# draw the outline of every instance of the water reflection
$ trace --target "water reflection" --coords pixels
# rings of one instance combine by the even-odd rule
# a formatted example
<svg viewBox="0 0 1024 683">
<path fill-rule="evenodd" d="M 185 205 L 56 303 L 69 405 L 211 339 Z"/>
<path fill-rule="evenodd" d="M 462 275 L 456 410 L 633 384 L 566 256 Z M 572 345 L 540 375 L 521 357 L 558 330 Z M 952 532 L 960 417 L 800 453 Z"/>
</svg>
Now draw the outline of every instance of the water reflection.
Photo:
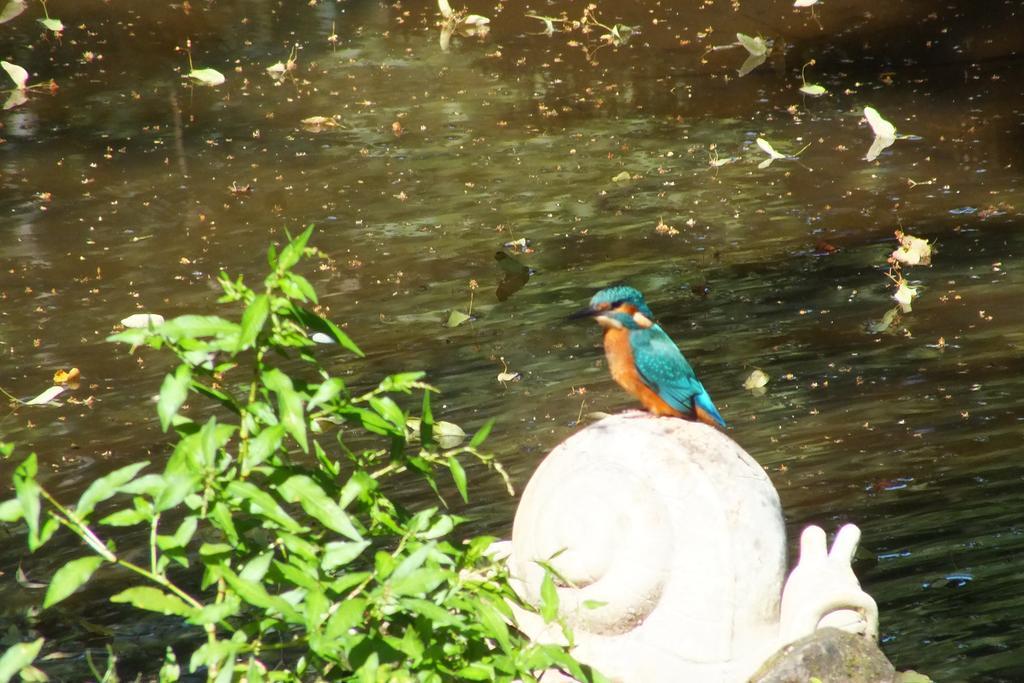
<svg viewBox="0 0 1024 683">
<path fill-rule="evenodd" d="M 140 309 L 170 315 L 214 306 L 213 278 L 222 269 L 259 277 L 266 243 L 312 221 L 329 262 L 311 275 L 327 307 L 369 354 L 365 362 L 337 355 L 357 389 L 387 372 L 423 367 L 445 392 L 435 414 L 473 429 L 493 414 L 501 418 L 492 442 L 521 486 L 547 449 L 572 432 L 580 415 L 632 405 L 607 377 L 597 336 L 561 320 L 608 282 L 627 281 L 643 290 L 710 390 L 740 443 L 766 465 L 782 495 L 790 527 L 856 521 L 865 531 L 860 573 L 880 604 L 886 651 L 900 667 L 923 669 L 940 680 L 1024 678 L 1015 596 L 1021 593 L 1020 419 L 1015 382 L 1022 369 L 1020 144 L 1021 126 L 1012 42 L 995 20 L 967 7 L 945 25 L 916 3 L 890 3 L 866 13 L 828 5 L 820 10 L 824 32 L 805 16 L 766 6 L 759 21 L 753 4 L 696 11 L 683 3 L 601 8 L 609 21 L 642 27 L 627 46 L 586 53 L 562 34 L 540 35 L 521 2 L 500 4 L 487 39 L 452 36 L 449 52 L 441 52 L 431 4 L 322 3 L 285 13 L 271 3 L 254 0 L 202 6 L 50 6 L 71 29 L 61 44 L 38 42 L 31 12 L 8 25 L 11 57 L 61 88 L 2 115 L 1 386 L 21 398 L 38 394 L 58 367 L 81 367 L 83 404 L 11 413 L 0 421 L 0 433 L 37 449 L 67 497 L 126 458 L 163 456 L 151 402 L 168 360 L 148 354 L 140 360 L 102 341 L 116 321 Z M 893 306 L 884 265 L 899 228 L 938 242 L 933 266 L 908 271 L 920 294 L 911 313 L 874 334 L 866 327 Z M 770 60 L 740 80 L 723 54 L 702 61 L 707 25 L 719 35 L 779 33 Z M 470 511 L 487 530 L 506 530 L 514 505 L 497 481 L 470 471 L 477 483 Z M 883 150 L 875 164 L 862 160 L 874 134 L 859 118 L 868 104 L 917 137 Z M 188 88 L 179 79 L 187 36 L 201 60 L 229 77 L 221 89 Z M 787 151 L 810 145 L 799 159 L 758 170 L 760 135 Z M 830 96 L 810 100 L 798 93 L 800 66 L 811 58 Z M 445 328 L 447 312 L 466 303 L 471 279 L 481 284 L 472 323 Z M 273 80 L 264 71 L 299 43 L 295 79 Z M 762 397 L 741 388 L 755 366 L 773 378 Z M 61 557 L 23 559 L 40 576 Z M 339 122 L 313 131 L 301 122 L 313 115 Z M 498 382 L 505 360 L 522 381 Z M 9 576 L 20 558 L 10 551 L 0 561 Z M 970 33 L 994 20 L 987 42 Z"/>
</svg>

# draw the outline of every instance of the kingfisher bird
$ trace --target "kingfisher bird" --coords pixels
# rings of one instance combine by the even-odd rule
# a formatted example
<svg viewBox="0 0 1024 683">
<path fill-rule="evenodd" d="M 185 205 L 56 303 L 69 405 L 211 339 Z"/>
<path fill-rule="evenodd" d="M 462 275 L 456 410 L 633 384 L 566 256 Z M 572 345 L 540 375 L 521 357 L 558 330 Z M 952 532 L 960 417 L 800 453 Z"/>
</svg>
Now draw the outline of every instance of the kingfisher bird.
<svg viewBox="0 0 1024 683">
<path fill-rule="evenodd" d="M 654 316 L 640 291 L 628 286 L 613 286 L 601 290 L 592 297 L 588 307 L 573 314 L 571 318 L 594 317 L 604 330 L 603 343 L 612 377 L 621 387 L 640 401 L 644 408 L 655 415 L 685 418 L 724 428 L 726 424 L 690 365 L 677 346 L 663 329 L 654 322 Z"/>
</svg>

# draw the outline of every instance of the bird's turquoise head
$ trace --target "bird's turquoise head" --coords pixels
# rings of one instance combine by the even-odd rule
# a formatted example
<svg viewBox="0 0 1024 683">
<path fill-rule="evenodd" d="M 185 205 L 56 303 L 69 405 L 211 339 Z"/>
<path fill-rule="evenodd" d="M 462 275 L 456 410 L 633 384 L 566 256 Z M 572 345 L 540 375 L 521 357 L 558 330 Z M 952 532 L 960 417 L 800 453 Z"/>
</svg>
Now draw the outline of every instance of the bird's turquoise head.
<svg viewBox="0 0 1024 683">
<path fill-rule="evenodd" d="M 594 317 L 603 327 L 610 328 L 644 329 L 652 326 L 654 316 L 645 301 L 643 294 L 635 288 L 623 285 L 617 285 L 600 290 L 591 299 L 588 307 L 572 315 L 573 318 Z"/>
</svg>

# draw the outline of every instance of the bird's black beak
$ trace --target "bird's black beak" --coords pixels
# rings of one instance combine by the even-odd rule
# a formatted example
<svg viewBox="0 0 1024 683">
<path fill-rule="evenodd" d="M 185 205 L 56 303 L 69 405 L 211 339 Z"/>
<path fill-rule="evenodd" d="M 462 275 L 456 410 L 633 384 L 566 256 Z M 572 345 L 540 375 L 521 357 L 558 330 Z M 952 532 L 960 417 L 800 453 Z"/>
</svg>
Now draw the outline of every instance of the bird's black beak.
<svg viewBox="0 0 1024 683">
<path fill-rule="evenodd" d="M 602 312 L 592 308 L 588 307 L 579 310 L 567 316 L 567 320 L 574 320 L 597 316 Z"/>
</svg>

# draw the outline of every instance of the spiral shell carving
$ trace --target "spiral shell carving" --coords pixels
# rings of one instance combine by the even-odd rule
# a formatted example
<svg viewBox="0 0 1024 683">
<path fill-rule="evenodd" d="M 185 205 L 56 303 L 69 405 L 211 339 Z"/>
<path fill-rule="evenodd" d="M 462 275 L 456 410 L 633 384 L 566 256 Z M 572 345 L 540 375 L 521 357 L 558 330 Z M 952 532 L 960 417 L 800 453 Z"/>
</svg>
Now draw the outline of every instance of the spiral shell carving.
<svg viewBox="0 0 1024 683">
<path fill-rule="evenodd" d="M 785 567 L 785 536 L 778 496 L 762 468 L 726 435 L 706 425 L 640 413 L 627 413 L 605 419 L 578 432 L 554 449 L 539 467 L 525 489 L 514 523 L 509 567 L 525 599 L 539 605 L 545 562 L 557 570 L 560 613 L 573 629 L 579 656 L 610 675 L 624 656 L 633 661 L 631 680 L 657 680 L 660 675 L 640 672 L 636 667 L 673 671 L 666 680 L 676 680 L 686 662 L 711 665 L 736 659 L 745 638 L 758 631 L 777 628 L 780 597 Z"/>
</svg>

